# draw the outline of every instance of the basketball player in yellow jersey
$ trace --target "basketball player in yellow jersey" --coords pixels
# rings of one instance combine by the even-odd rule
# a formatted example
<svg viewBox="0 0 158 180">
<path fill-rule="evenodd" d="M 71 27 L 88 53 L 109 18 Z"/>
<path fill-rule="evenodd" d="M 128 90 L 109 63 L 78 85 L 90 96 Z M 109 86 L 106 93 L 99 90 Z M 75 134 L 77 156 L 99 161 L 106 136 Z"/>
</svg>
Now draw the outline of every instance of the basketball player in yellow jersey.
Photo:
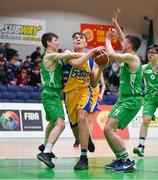
<svg viewBox="0 0 158 180">
<path fill-rule="evenodd" d="M 101 72 L 105 68 L 100 66 L 99 67 L 94 63 L 93 58 L 89 58 L 87 62 L 78 67 L 75 66 L 74 67 L 70 60 L 68 64 L 65 64 L 64 69 L 64 80 L 65 88 L 64 86 L 65 99 L 65 103 L 70 122 L 73 129 L 73 132 L 77 133 L 75 134 L 74 135 L 77 140 L 79 136 L 79 141 L 81 145 L 81 154 L 79 162 L 75 165 L 74 169 L 79 169 L 81 170 L 88 169 L 87 147 L 91 152 L 94 151 L 94 146 L 89 137 L 88 118 L 88 113 L 90 112 L 91 102 L 91 95 L 90 82 L 93 87 L 96 87 L 98 83 L 100 76 Z M 77 52 L 85 52 L 85 48 L 87 45 L 87 41 L 86 37 L 83 33 L 79 32 L 77 32 L 72 35 L 74 46 L 74 51 Z M 96 51 L 103 50 L 103 47 L 93 48 L 93 52 Z M 88 140 L 90 143 L 91 147 L 88 148 Z M 66 50 L 65 52 L 70 52 L 70 50 Z M 75 127 L 76 131 L 74 131 Z M 92 81 L 90 80 L 93 79 Z"/>
<path fill-rule="evenodd" d="M 37 155 L 38 159 L 43 162 L 50 168 L 54 168 L 55 164 L 51 161 L 51 158 L 55 156 L 51 153 L 53 147 L 60 135 L 63 131 L 65 126 L 64 121 L 64 112 L 61 100 L 60 92 L 63 87 L 62 74 L 63 65 L 61 59 L 66 62 L 71 61 L 73 60 L 75 65 L 78 66 L 87 61 L 87 59 L 91 57 L 94 53 L 99 51 L 103 48 L 97 48 L 90 51 L 86 53 L 76 53 L 72 52 L 64 53 L 57 53 L 59 46 L 59 38 L 55 33 L 49 32 L 51 33 L 47 33 L 43 34 L 42 39 L 42 43 L 45 50 L 46 51 L 42 59 L 40 66 L 41 80 L 42 80 L 43 90 L 41 95 L 42 103 L 44 107 L 48 124 L 46 128 L 45 139 L 45 143 L 38 148 L 42 152 Z"/>
<path fill-rule="evenodd" d="M 103 99 L 103 97 L 105 90 L 105 83 L 103 75 L 103 74 L 102 72 L 99 80 L 99 83 L 96 88 L 92 88 L 91 86 L 92 93 L 91 108 L 91 110 L 89 111 L 91 111 L 88 116 L 89 131 L 91 135 L 93 128 L 93 124 L 92 120 L 93 122 L 92 118 L 93 114 L 100 111 L 99 107 L 98 107 L 100 103 Z M 76 139 L 74 144 L 73 147 L 79 147 L 79 140 Z M 72 130 L 74 130 L 73 127 Z"/>
</svg>

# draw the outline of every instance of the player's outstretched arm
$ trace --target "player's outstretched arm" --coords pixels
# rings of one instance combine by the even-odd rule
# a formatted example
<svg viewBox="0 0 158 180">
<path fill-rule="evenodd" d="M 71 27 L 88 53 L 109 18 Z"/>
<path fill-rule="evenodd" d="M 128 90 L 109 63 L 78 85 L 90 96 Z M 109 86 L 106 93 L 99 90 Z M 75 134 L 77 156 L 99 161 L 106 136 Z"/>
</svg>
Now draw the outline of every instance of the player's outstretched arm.
<svg viewBox="0 0 158 180">
<path fill-rule="evenodd" d="M 119 14 L 121 11 L 121 9 L 117 9 L 119 8 L 113 10 L 113 14 L 112 21 L 115 28 L 118 34 L 119 39 L 122 47 L 124 49 L 126 41 L 125 36 L 118 22 L 118 18 Z"/>
<path fill-rule="evenodd" d="M 86 53 L 85 53 L 81 56 L 83 57 L 75 58 L 66 59 L 66 63 L 68 63 L 75 67 L 77 67 L 83 64 L 91 57 L 96 53 L 101 51 L 105 50 L 105 47 L 104 46 L 101 46 L 94 48 L 90 50 Z M 66 51 L 67 52 L 70 50 Z"/>
<path fill-rule="evenodd" d="M 50 53 L 44 56 L 44 64 L 46 69 L 48 70 L 52 69 L 53 65 L 54 67 L 57 62 L 58 61 L 61 59 L 74 58 L 79 58 L 84 55 L 82 54 L 84 53 L 77 53 L 69 51 L 70 52 L 56 53 Z"/>
<path fill-rule="evenodd" d="M 130 65 L 134 65 L 135 62 L 136 64 L 137 65 L 139 61 L 139 57 L 130 53 L 126 53 L 120 54 L 122 53 L 116 53 L 113 48 L 111 43 L 111 39 L 113 35 L 113 32 L 111 31 L 109 31 L 106 37 L 106 50 L 108 55 L 111 60 L 120 61 L 118 62 L 123 62 Z"/>
<path fill-rule="evenodd" d="M 92 71 L 90 79 L 91 77 L 91 86 L 94 88 L 97 86 L 100 80 L 101 75 L 103 70 L 104 70 L 105 66 L 99 66 L 94 62 L 93 68 Z"/>
<path fill-rule="evenodd" d="M 106 85 L 105 87 L 105 82 L 103 74 L 103 71 L 100 76 L 100 82 L 101 88 L 98 98 L 100 102 L 103 98 L 103 96 L 105 91 Z"/>
</svg>

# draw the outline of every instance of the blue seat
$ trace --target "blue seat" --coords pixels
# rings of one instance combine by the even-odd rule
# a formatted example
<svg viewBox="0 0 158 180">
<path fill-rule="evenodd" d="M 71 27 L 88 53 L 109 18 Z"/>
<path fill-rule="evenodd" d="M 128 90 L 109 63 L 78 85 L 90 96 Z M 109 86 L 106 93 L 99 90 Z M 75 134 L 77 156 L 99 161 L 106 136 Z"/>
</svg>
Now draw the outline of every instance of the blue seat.
<svg viewBox="0 0 158 180">
<path fill-rule="evenodd" d="M 43 89 L 44 88 L 40 87 L 42 88 L 34 87 L 34 92 L 40 92 L 41 93 Z"/>
<path fill-rule="evenodd" d="M 2 95 L 3 100 L 4 99 L 8 99 L 10 102 L 12 99 L 16 99 L 16 94 L 13 92 L 3 92 Z"/>
<path fill-rule="evenodd" d="M 5 85 L 0 85 L 0 92 L 6 92 L 7 90 L 7 86 Z"/>
<path fill-rule="evenodd" d="M 10 102 L 15 103 L 25 103 L 25 100 L 19 99 L 14 99 Z"/>
<path fill-rule="evenodd" d="M 30 93 L 33 92 L 34 89 L 33 86 L 20 86 L 20 88 L 22 92 L 26 92 Z"/>
<path fill-rule="evenodd" d="M 30 99 L 26 100 L 26 103 L 40 103 L 40 101 L 36 99 Z"/>
<path fill-rule="evenodd" d="M 21 90 L 20 86 L 14 85 L 8 85 L 8 91 L 12 92 L 16 92 L 21 91 Z"/>
<path fill-rule="evenodd" d="M 118 97 L 116 95 L 112 94 L 106 94 L 105 96 L 104 94 L 103 100 L 105 104 L 114 105 L 116 102 Z"/>
<path fill-rule="evenodd" d="M 16 95 L 17 98 L 15 99 L 24 100 L 28 100 L 29 98 L 30 97 L 28 92 L 17 92 Z"/>
<path fill-rule="evenodd" d="M 40 100 L 41 99 L 40 94 L 39 92 L 31 92 L 30 95 L 30 99 Z"/>
<path fill-rule="evenodd" d="M 10 100 L 6 99 L 0 99 L 0 102 L 4 102 L 2 103 L 6 102 L 10 102 Z"/>
</svg>

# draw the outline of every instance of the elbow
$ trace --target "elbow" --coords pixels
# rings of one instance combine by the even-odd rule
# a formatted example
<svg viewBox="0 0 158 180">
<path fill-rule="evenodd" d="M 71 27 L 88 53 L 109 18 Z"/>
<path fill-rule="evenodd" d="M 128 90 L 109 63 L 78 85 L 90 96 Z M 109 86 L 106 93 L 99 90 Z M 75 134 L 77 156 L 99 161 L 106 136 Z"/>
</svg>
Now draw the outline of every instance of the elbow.
<svg viewBox="0 0 158 180">
<path fill-rule="evenodd" d="M 110 59 L 114 59 L 115 57 L 115 53 L 109 53 L 108 56 Z"/>
<path fill-rule="evenodd" d="M 91 84 L 92 88 L 96 88 L 97 84 L 98 83 L 91 82 Z"/>
<path fill-rule="evenodd" d="M 104 88 L 104 91 L 106 87 L 105 84 L 101 84 L 103 90 Z"/>
<path fill-rule="evenodd" d="M 79 67 L 79 66 L 82 64 L 78 62 L 74 60 L 74 61 L 71 62 L 71 65 L 75 68 Z"/>
<path fill-rule="evenodd" d="M 75 63 L 71 64 L 74 68 L 77 68 L 79 65 Z"/>
</svg>

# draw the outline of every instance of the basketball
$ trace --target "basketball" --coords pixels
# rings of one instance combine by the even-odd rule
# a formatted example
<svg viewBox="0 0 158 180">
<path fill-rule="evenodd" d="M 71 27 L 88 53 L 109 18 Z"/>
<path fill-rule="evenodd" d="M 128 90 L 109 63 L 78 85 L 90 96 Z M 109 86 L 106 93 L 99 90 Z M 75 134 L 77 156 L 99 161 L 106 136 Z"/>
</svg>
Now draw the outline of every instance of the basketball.
<svg viewBox="0 0 158 180">
<path fill-rule="evenodd" d="M 107 56 L 106 52 L 99 52 L 95 53 L 95 55 L 93 57 L 95 61 L 95 63 L 99 65 L 100 66 L 108 66 L 110 62 L 109 59 L 108 54 Z"/>
</svg>

